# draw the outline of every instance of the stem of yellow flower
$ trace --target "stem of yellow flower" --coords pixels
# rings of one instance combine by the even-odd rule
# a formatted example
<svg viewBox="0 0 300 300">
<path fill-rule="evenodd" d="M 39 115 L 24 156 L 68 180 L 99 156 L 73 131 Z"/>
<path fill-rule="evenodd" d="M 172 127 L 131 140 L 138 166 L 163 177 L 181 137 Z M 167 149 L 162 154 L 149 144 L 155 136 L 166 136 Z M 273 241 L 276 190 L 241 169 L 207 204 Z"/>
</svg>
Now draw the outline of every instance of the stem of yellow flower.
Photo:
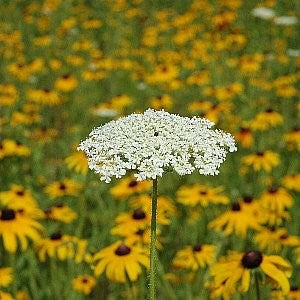
<svg viewBox="0 0 300 300">
<path fill-rule="evenodd" d="M 156 256 L 156 221 L 157 201 L 157 179 L 153 180 L 152 202 L 152 207 L 151 228 L 151 232 L 150 253 L 150 300 L 155 300 L 156 296 L 155 275 L 156 268 L 155 264 Z"/>
<path fill-rule="evenodd" d="M 261 299 L 260 296 L 259 281 L 258 274 L 259 273 L 255 272 L 255 280 L 256 296 L 256 300 L 260 300 Z"/>
</svg>

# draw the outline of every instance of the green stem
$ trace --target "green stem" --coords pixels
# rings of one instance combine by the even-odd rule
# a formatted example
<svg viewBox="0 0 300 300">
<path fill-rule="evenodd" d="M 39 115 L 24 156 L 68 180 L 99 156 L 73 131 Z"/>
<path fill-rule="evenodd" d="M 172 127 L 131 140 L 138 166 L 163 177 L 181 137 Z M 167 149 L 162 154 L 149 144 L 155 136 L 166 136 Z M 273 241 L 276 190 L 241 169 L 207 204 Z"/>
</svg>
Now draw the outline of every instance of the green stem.
<svg viewBox="0 0 300 300">
<path fill-rule="evenodd" d="M 255 272 L 255 280 L 256 296 L 256 300 L 260 300 L 261 299 L 260 296 L 259 281 L 258 274 L 259 273 Z"/>
<path fill-rule="evenodd" d="M 157 200 L 157 179 L 153 179 L 152 203 L 152 207 L 151 228 L 151 232 L 150 253 L 150 300 L 154 300 L 156 297 L 155 276 L 155 271 L 156 247 L 156 220 Z"/>
</svg>

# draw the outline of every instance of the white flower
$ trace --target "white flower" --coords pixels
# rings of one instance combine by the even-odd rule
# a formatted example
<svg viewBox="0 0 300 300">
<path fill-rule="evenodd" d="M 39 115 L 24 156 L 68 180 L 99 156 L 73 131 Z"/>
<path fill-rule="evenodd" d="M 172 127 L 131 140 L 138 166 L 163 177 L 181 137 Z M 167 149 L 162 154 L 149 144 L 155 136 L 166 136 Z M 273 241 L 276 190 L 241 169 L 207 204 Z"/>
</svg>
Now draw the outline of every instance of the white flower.
<svg viewBox="0 0 300 300">
<path fill-rule="evenodd" d="M 288 55 L 293 57 L 297 57 L 300 56 L 300 49 L 288 49 L 287 52 Z"/>
<path fill-rule="evenodd" d="M 259 8 L 254 8 L 251 12 L 252 15 L 259 18 L 264 19 L 270 19 L 274 17 L 275 16 L 275 12 L 272 9 L 264 7 L 257 7 Z"/>
<path fill-rule="evenodd" d="M 209 129 L 215 124 L 206 119 L 196 117 L 190 118 L 168 113 L 163 110 L 157 111 L 149 109 L 142 114 L 135 113 L 111 122 L 94 129 L 90 134 L 88 138 L 80 143 L 78 150 L 84 151 L 88 158 L 89 168 L 97 174 L 101 175 L 100 180 L 110 182 L 112 177 L 120 178 L 126 174 L 127 170 L 134 170 L 137 180 L 154 179 L 162 175 L 165 170 L 174 170 L 180 175 L 191 174 L 196 168 L 200 174 L 209 175 L 214 175 L 219 173 L 218 169 L 226 157 L 228 151 L 232 152 L 237 150 L 234 139 L 231 135 L 220 130 Z"/>
<path fill-rule="evenodd" d="M 276 18 L 275 18 L 274 22 L 276 23 L 274 24 L 280 25 L 287 26 L 296 24 L 298 21 L 296 17 L 294 16 L 281 16 Z"/>
</svg>

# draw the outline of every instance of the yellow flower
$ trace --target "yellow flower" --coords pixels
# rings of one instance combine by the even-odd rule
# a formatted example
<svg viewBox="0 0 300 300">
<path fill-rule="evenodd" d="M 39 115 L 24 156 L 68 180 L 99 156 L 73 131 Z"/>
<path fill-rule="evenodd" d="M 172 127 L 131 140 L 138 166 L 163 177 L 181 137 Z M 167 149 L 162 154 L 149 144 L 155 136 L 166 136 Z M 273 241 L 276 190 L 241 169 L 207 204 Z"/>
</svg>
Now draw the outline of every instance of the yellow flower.
<svg viewBox="0 0 300 300">
<path fill-rule="evenodd" d="M 44 211 L 45 215 L 47 218 L 63 222 L 67 224 L 69 224 L 76 219 L 77 219 L 77 213 L 75 212 L 69 207 L 63 204 L 56 204 L 56 205 Z"/>
<path fill-rule="evenodd" d="M 110 189 L 110 194 L 111 192 L 112 196 L 118 199 L 126 198 L 134 194 L 138 193 L 142 193 L 148 191 L 151 187 L 151 182 L 149 181 L 137 181 L 135 178 L 131 177 L 126 177 L 119 180 L 116 186 L 115 186 Z"/>
<path fill-rule="evenodd" d="M 254 120 L 252 120 L 251 125 L 252 129 L 257 130 L 263 131 L 274 127 L 283 123 L 283 117 L 279 113 L 272 110 L 273 109 L 269 109 L 264 112 L 260 112 L 259 115 L 258 113 Z"/>
<path fill-rule="evenodd" d="M 6 268 L 0 268 L 0 286 L 3 287 L 7 287 L 13 280 L 12 268 L 8 267 Z"/>
<path fill-rule="evenodd" d="M 273 228 L 269 229 L 265 228 L 255 235 L 254 239 L 258 244 L 260 249 L 263 250 L 267 250 L 271 252 L 278 252 L 282 250 L 282 247 L 287 246 L 296 246 L 300 245 L 300 241 L 299 237 L 295 236 L 290 236 L 285 228 L 281 228 L 277 229 Z"/>
<path fill-rule="evenodd" d="M 229 198 L 221 193 L 224 190 L 222 186 L 214 188 L 206 185 L 195 184 L 191 186 L 181 186 L 177 192 L 177 201 L 185 205 L 191 206 L 195 206 L 198 204 L 205 207 L 210 203 L 217 204 L 226 204 L 229 202 Z"/>
<path fill-rule="evenodd" d="M 288 296 L 288 299 L 291 300 L 300 300 L 300 288 L 298 287 L 291 287 L 290 291 L 287 296 Z"/>
<path fill-rule="evenodd" d="M 14 299 L 11 294 L 1 291 L 0 292 L 0 299 L 3 300 L 14 300 Z"/>
<path fill-rule="evenodd" d="M 207 264 L 208 265 L 211 264 L 214 258 L 215 254 L 216 247 L 214 245 L 202 244 L 198 244 L 194 246 L 187 246 L 183 249 L 178 251 L 172 263 L 175 268 L 179 268 L 190 269 L 193 271 L 199 270 L 197 269 L 201 268 L 205 268 Z"/>
<path fill-rule="evenodd" d="M 136 281 L 142 270 L 140 265 L 142 265 L 149 269 L 149 259 L 146 250 L 143 249 L 137 246 L 130 246 L 118 241 L 107 247 L 101 250 L 95 254 L 93 260 L 97 262 L 94 270 L 96 276 L 101 275 L 106 268 L 106 275 L 110 280 L 122 283 L 126 283 L 126 276 L 127 274 L 130 281 Z"/>
<path fill-rule="evenodd" d="M 299 192 L 300 190 L 300 173 L 296 174 L 287 175 L 281 179 L 282 183 L 287 189 L 292 190 Z"/>
<path fill-rule="evenodd" d="M 247 234 L 248 229 L 259 230 L 260 226 L 257 220 L 254 215 L 247 213 L 247 210 L 242 209 L 245 206 L 241 206 L 238 202 L 234 202 L 231 207 L 231 209 L 222 214 L 208 224 L 209 228 L 214 228 L 215 230 L 222 231 L 227 235 L 232 235 L 230 234 L 235 233 L 245 239 Z"/>
<path fill-rule="evenodd" d="M 168 218 L 168 217 L 176 215 L 177 212 L 176 207 L 172 201 L 168 197 L 164 196 L 158 196 L 157 213 L 157 215 L 162 215 Z M 150 213 L 151 213 L 152 207 L 152 203 L 150 195 L 146 194 L 143 194 L 138 196 L 131 199 L 130 202 L 130 206 L 135 209 L 141 208 L 146 211 Z"/>
<path fill-rule="evenodd" d="M 59 232 L 55 232 L 46 238 L 42 238 L 36 241 L 36 245 L 40 261 L 45 262 L 47 257 L 56 257 L 60 260 L 63 260 L 74 257 L 78 244 L 81 240 L 74 236 L 64 235 Z"/>
<path fill-rule="evenodd" d="M 147 82 L 156 84 L 157 83 L 162 83 L 169 82 L 177 77 L 179 73 L 179 70 L 177 66 L 168 64 L 170 65 L 157 65 L 153 73 L 149 75 L 145 78 Z"/>
<path fill-rule="evenodd" d="M 72 280 L 72 285 L 74 290 L 78 292 L 82 293 L 86 295 L 89 295 L 92 291 L 96 284 L 96 282 L 95 278 L 89 275 L 80 275 Z"/>
<path fill-rule="evenodd" d="M 258 171 L 262 169 L 269 173 L 270 171 L 271 173 L 272 168 L 278 166 L 280 162 L 279 155 L 276 153 L 268 150 L 263 152 L 258 152 L 254 154 L 246 155 L 246 156 L 242 158 L 242 162 L 247 166 L 253 166 L 254 171 Z"/>
<path fill-rule="evenodd" d="M 45 188 L 45 192 L 52 198 L 54 198 L 66 196 L 77 196 L 83 185 L 70 179 L 65 179 L 61 181 L 56 181 L 50 184 Z"/>
<path fill-rule="evenodd" d="M 284 139 L 287 144 L 287 149 L 290 150 L 295 150 L 300 151 L 300 132 L 299 128 L 295 128 L 293 129 L 284 135 Z"/>
<path fill-rule="evenodd" d="M 42 105 L 47 105 L 51 106 L 61 104 L 63 100 L 63 99 L 56 91 L 52 91 L 46 88 L 44 89 L 31 89 L 27 91 L 27 98 L 32 101 Z"/>
<path fill-rule="evenodd" d="M 65 92 L 70 92 L 74 90 L 78 85 L 78 81 L 77 80 L 74 76 L 66 74 L 66 75 L 63 76 L 59 78 L 55 81 L 55 88 L 60 91 Z"/>
<path fill-rule="evenodd" d="M 157 110 L 162 109 L 169 109 L 171 108 L 173 104 L 173 100 L 169 95 L 165 94 L 164 95 L 158 96 L 154 98 L 150 99 L 150 107 Z"/>
<path fill-rule="evenodd" d="M 254 141 L 253 135 L 250 128 L 244 127 L 242 127 L 235 135 L 237 141 L 245 148 L 249 148 L 253 145 Z"/>
<path fill-rule="evenodd" d="M 34 241 L 40 237 L 40 231 L 44 228 L 39 223 L 27 217 L 25 217 L 11 209 L 2 209 L 0 217 L 0 236 L 2 236 L 4 248 L 9 252 L 15 253 L 17 249 L 17 239 L 19 239 L 22 251 L 26 250 L 28 243 L 26 238 L 30 238 Z"/>
<path fill-rule="evenodd" d="M 294 201 L 293 200 L 292 196 L 283 188 L 277 188 L 273 187 L 263 193 L 260 197 L 259 200 L 262 206 L 263 207 L 276 212 L 281 212 L 288 208 L 292 206 Z"/>
<path fill-rule="evenodd" d="M 280 286 L 284 294 L 288 294 L 290 287 L 288 279 L 291 275 L 291 266 L 288 261 L 285 260 L 279 256 L 267 256 L 257 251 L 249 251 L 245 253 L 231 252 L 227 257 L 223 257 L 211 267 L 211 274 L 214 278 L 213 280 L 217 287 L 224 284 L 229 293 L 234 293 L 237 289 L 236 285 L 240 281 L 240 285 L 239 287 L 241 292 L 247 292 L 251 281 L 251 270 L 259 268 L 258 270 L 262 271 L 270 280 Z"/>
<path fill-rule="evenodd" d="M 114 234 L 124 235 L 124 234 L 128 235 L 128 233 L 132 233 L 132 230 L 137 231 L 141 229 L 142 230 L 150 226 L 151 218 L 151 212 L 148 212 L 141 209 L 136 209 L 131 213 L 122 213 L 117 216 L 116 221 L 117 226 L 113 228 L 111 232 Z M 170 223 L 169 219 L 168 219 L 163 215 L 161 214 L 157 216 L 157 223 L 162 225 L 166 225 Z"/>
<path fill-rule="evenodd" d="M 69 169 L 74 169 L 75 172 L 83 174 L 86 174 L 88 170 L 88 162 L 84 152 L 80 151 L 79 151 L 72 154 L 65 159 L 65 163 L 66 163 Z"/>
</svg>

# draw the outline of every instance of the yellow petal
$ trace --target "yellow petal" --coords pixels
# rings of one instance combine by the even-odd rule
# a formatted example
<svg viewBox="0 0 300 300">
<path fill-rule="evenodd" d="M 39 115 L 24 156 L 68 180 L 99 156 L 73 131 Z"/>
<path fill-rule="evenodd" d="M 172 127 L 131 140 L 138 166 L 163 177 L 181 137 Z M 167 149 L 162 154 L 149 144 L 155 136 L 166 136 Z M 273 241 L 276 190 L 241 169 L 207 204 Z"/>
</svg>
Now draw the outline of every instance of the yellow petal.
<svg viewBox="0 0 300 300">
<path fill-rule="evenodd" d="M 278 269 L 273 265 L 270 263 L 262 261 L 264 262 L 261 264 L 261 268 L 266 275 L 267 275 L 278 283 L 281 287 L 284 294 L 286 294 L 289 292 L 290 288 L 289 282 L 283 272 Z"/>
</svg>

